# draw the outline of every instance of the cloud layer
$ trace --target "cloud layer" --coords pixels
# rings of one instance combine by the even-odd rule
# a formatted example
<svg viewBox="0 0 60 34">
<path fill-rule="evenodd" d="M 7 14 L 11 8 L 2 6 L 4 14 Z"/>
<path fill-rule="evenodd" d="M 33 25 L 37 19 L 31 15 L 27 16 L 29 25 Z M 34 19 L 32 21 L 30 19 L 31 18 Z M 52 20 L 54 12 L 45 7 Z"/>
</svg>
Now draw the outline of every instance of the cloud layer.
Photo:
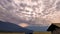
<svg viewBox="0 0 60 34">
<path fill-rule="evenodd" d="M 40 25 L 45 26 L 46 25 L 50 25 L 52 23 L 60 23 L 59 19 L 60 20 L 59 16 L 60 18 L 59 12 L 60 14 L 60 9 L 59 11 L 60 7 L 60 1 L 58 0 L 28 0 L 30 1 L 26 0 L 0 0 L 0 20 L 2 21 L 6 21 L 11 22 L 16 24 L 23 23 L 27 23 L 31 25 L 35 25 L 40 26 Z M 41 24 L 45 24 L 43 25 Z"/>
</svg>

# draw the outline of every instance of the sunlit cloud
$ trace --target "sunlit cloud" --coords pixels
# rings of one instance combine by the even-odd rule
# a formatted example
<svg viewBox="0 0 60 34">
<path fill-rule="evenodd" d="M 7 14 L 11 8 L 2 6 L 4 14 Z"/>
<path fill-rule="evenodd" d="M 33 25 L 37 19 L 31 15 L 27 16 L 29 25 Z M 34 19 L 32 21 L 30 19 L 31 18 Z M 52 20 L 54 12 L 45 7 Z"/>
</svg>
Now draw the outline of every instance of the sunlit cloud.
<svg viewBox="0 0 60 34">
<path fill-rule="evenodd" d="M 21 23 L 17 25 L 20 25 L 18 26 L 25 27 L 23 28 L 30 26 L 26 23 Z"/>
</svg>

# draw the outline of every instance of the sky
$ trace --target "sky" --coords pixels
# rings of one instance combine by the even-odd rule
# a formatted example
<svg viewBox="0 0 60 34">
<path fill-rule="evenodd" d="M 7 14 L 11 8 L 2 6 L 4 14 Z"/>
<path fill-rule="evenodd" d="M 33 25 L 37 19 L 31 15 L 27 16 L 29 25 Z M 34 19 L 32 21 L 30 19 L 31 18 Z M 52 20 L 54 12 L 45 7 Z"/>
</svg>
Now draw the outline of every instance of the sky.
<svg viewBox="0 0 60 34">
<path fill-rule="evenodd" d="M 1 21 L 10 22 L 18 25 L 23 27 L 34 26 L 50 26 L 52 22 L 53 23 L 60 23 L 59 19 L 60 21 L 60 0 L 0 0 L 0 19 Z M 22 26 L 23 25 L 25 26 Z"/>
</svg>

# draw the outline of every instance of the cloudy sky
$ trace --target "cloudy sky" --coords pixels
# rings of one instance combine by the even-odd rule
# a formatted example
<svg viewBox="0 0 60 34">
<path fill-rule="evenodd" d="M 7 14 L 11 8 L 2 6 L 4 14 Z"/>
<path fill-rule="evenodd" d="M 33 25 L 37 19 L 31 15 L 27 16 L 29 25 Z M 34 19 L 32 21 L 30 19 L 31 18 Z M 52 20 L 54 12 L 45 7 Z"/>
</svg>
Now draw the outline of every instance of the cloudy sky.
<svg viewBox="0 0 60 34">
<path fill-rule="evenodd" d="M 48 26 L 52 23 L 60 23 L 59 19 L 60 21 L 60 1 L 58 0 L 0 0 L 0 20 L 3 21 L 14 23 L 23 27 L 30 26 Z M 25 26 L 22 26 L 23 25 Z"/>
</svg>

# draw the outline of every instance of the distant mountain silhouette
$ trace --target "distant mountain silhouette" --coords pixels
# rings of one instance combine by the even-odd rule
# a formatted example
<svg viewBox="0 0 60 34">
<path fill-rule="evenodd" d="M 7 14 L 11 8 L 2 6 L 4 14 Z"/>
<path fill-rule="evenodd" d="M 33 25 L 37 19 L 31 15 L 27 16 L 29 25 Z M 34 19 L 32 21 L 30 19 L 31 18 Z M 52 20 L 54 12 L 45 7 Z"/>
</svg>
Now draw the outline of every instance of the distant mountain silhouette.
<svg viewBox="0 0 60 34">
<path fill-rule="evenodd" d="M 0 21 L 0 31 L 11 32 L 32 32 L 34 31 L 24 28 L 23 28 L 15 24 L 7 22 L 4 22 Z"/>
<path fill-rule="evenodd" d="M 49 26 L 31 26 L 26 28 L 34 31 L 47 31 L 47 30 Z"/>
</svg>

